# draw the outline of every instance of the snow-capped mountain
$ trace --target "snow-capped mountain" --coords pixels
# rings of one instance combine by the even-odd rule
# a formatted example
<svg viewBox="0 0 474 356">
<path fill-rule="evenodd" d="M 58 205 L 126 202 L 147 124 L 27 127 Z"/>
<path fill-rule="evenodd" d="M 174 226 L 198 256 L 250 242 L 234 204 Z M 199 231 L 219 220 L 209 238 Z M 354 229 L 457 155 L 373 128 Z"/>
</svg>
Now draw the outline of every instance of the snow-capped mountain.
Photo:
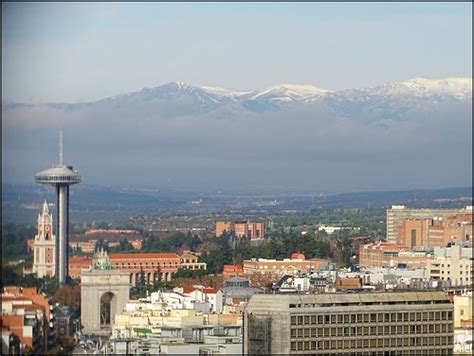
<svg viewBox="0 0 474 356">
<path fill-rule="evenodd" d="M 137 114 L 146 113 L 147 116 L 170 117 L 208 114 L 212 116 L 212 112 L 225 113 L 225 117 L 249 113 L 257 113 L 290 110 L 300 107 L 317 113 L 319 109 L 330 110 L 336 114 L 369 119 L 375 119 L 379 116 L 399 117 L 409 109 L 428 108 L 432 105 L 450 101 L 472 101 L 472 78 L 448 78 L 436 80 L 417 78 L 405 81 L 388 83 L 368 88 L 332 91 L 311 85 L 281 84 L 254 91 L 238 91 L 215 87 L 191 85 L 186 83 L 172 82 L 152 88 L 145 88 L 139 91 L 107 98 L 95 102 L 76 104 L 46 104 L 58 110 L 81 110 L 85 108 L 89 110 L 98 109 L 102 112 L 106 111 L 123 110 L 129 114 Z M 4 106 L 4 110 L 12 110 L 20 106 L 17 104 Z"/>
</svg>

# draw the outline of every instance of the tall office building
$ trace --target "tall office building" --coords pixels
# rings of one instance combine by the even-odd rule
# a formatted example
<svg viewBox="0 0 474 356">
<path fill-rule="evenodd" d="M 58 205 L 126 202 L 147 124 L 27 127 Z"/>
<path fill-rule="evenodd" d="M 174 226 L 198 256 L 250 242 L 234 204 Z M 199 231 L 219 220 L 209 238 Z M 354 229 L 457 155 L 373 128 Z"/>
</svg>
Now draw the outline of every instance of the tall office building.
<svg viewBox="0 0 474 356">
<path fill-rule="evenodd" d="M 386 210 L 386 238 L 387 242 L 397 242 L 398 231 L 401 224 L 405 219 L 434 219 L 434 217 L 446 219 L 457 214 L 473 214 L 472 206 L 466 206 L 466 208 L 460 209 L 422 209 L 408 208 L 404 205 L 393 205 L 392 207 Z"/>
<path fill-rule="evenodd" d="M 55 254 L 56 261 L 55 262 L 56 269 L 55 274 L 60 284 L 65 284 L 68 273 L 68 246 L 69 224 L 69 186 L 73 184 L 80 183 L 82 179 L 78 172 L 74 170 L 72 166 L 65 166 L 63 159 L 63 134 L 61 129 L 60 133 L 59 150 L 59 164 L 55 165 L 51 168 L 40 172 L 35 175 L 35 181 L 38 183 L 51 185 L 55 186 L 57 194 L 56 215 L 56 220 L 57 226 L 56 230 L 57 234 Z"/>
<path fill-rule="evenodd" d="M 38 278 L 51 277 L 55 274 L 55 260 L 56 248 L 55 250 L 56 237 L 53 233 L 52 215 L 49 210 L 46 200 L 43 205 L 42 211 L 38 216 L 38 220 L 37 233 L 33 242 L 33 250 L 34 254 L 33 265 L 33 271 L 37 276 Z"/>
<path fill-rule="evenodd" d="M 450 355 L 453 351 L 453 307 L 444 292 L 397 292 L 383 293 L 373 292 L 356 294 L 309 294 L 265 295 L 261 294 L 252 296 L 244 312 L 244 325 L 243 352 L 247 355 L 290 354 L 341 355 L 345 354 L 358 355 Z"/>
</svg>

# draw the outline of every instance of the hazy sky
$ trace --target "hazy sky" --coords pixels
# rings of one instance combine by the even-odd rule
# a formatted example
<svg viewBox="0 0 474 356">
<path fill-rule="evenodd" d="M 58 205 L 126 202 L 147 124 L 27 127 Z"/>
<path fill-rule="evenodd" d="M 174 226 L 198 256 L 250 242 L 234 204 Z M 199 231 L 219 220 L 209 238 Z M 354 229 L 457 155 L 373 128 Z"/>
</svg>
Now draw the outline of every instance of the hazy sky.
<svg viewBox="0 0 474 356">
<path fill-rule="evenodd" d="M 438 78 L 458 76 L 471 77 L 472 8 L 470 3 L 442 3 L 360 4 L 286 3 L 235 4 L 85 3 L 2 3 L 2 83 L 4 100 L 24 103 L 89 101 L 174 81 L 244 90 L 254 89 L 278 83 L 306 83 L 333 90 L 374 85 L 417 77 Z"/>
</svg>

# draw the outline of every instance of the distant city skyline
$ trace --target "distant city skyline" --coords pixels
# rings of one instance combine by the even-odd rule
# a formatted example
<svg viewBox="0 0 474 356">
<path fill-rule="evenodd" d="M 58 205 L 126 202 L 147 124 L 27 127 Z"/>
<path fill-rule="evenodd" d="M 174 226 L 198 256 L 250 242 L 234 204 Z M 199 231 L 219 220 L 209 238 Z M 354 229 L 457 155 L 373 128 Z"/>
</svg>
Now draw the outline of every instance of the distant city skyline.
<svg viewBox="0 0 474 356">
<path fill-rule="evenodd" d="M 471 77 L 472 45 L 472 9 L 469 3 L 350 4 L 346 3 L 203 4 L 121 3 L 3 3 L 2 9 L 3 102 L 37 103 L 90 101 L 177 81 L 196 85 L 222 87 L 235 90 L 253 90 L 276 84 L 309 84 L 331 90 L 367 87 L 391 81 L 401 81 L 417 77 L 436 79 L 448 77 Z"/>
</svg>

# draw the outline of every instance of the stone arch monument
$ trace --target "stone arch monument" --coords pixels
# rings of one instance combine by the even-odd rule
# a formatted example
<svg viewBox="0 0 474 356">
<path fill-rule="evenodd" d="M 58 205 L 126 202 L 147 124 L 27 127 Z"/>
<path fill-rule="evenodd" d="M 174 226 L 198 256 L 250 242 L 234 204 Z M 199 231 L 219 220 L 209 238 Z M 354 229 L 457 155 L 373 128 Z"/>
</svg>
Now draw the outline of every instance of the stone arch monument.
<svg viewBox="0 0 474 356">
<path fill-rule="evenodd" d="M 130 273 L 125 271 L 113 270 L 106 252 L 100 249 L 93 258 L 91 269 L 82 271 L 81 276 L 81 321 L 83 328 L 82 332 L 85 334 L 110 335 L 111 331 L 111 327 L 114 323 L 115 315 L 124 309 L 129 299 L 130 291 Z M 110 313 L 106 318 L 111 323 L 104 323 L 103 310 L 101 314 L 101 302 L 106 295 L 109 303 L 106 312 Z"/>
</svg>

